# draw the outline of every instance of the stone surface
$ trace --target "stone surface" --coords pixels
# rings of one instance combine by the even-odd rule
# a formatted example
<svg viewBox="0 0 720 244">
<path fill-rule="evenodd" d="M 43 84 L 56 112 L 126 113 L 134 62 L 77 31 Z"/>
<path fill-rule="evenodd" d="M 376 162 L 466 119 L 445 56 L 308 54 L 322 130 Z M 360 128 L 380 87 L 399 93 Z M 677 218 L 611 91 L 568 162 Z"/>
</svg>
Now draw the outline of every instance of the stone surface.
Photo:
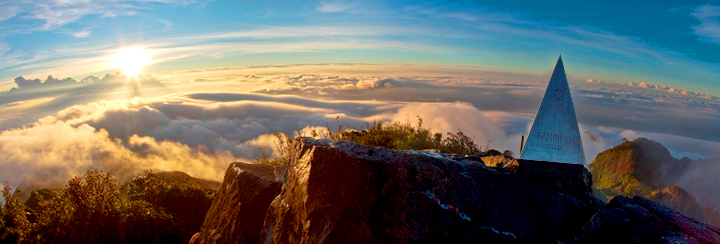
<svg viewBox="0 0 720 244">
<path fill-rule="evenodd" d="M 194 236 L 190 243 L 569 243 L 720 243 L 720 230 L 643 198 L 614 197 L 606 206 L 592 195 L 592 176 L 582 165 L 509 159 L 507 163 L 481 162 L 489 155 L 457 156 L 425 151 L 397 151 L 365 146 L 345 141 L 302 139 L 301 151 L 284 173 L 282 169 L 268 166 L 233 163 L 229 169 L 217 198 L 206 218 L 201 232 Z"/>
<path fill-rule="evenodd" d="M 704 243 L 720 243 L 720 230 L 712 226 L 685 216 L 676 211 L 641 197 L 628 198 L 621 196 L 615 196 L 608 204 L 606 208 L 598 211 L 586 225 L 577 241 L 579 243 Z"/>
<path fill-rule="evenodd" d="M 445 243 L 449 242 L 496 243 L 550 242 L 575 237 L 601 204 L 592 196 L 590 175 L 582 165 L 563 164 L 518 160 L 514 170 L 509 170 L 487 167 L 483 163 L 461 157 L 449 158 L 433 152 L 398 151 L 362 146 L 350 142 L 304 139 L 300 157 L 289 167 L 287 178 L 281 193 L 269 206 L 263 229 L 264 243 Z"/>
<path fill-rule="evenodd" d="M 260 243 L 260 235 L 266 211 L 271 201 L 280 193 L 282 182 L 278 175 L 282 176 L 282 173 L 276 175 L 276 171 L 283 171 L 284 167 L 279 168 L 266 165 L 238 163 L 231 163 L 216 197 L 205 218 L 200 232 L 193 236 L 192 243 Z"/>
<path fill-rule="evenodd" d="M 536 117 L 534 121 L 529 135 L 519 159 L 577 164 L 586 164 L 585 158 L 574 107 L 571 96 L 569 87 L 561 57 L 559 57 Z"/>
</svg>

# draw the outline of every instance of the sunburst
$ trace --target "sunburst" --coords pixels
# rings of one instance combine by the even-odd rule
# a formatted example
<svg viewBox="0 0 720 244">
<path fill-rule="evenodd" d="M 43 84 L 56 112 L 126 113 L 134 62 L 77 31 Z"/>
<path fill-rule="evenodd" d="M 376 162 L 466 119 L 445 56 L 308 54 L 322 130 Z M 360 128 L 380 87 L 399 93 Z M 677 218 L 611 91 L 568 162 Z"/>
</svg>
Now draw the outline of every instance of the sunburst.
<svg viewBox="0 0 720 244">
<path fill-rule="evenodd" d="M 152 64 L 151 58 L 151 54 L 150 50 L 145 49 L 141 48 L 131 47 L 129 48 L 123 48 L 117 53 L 112 56 L 110 66 L 114 69 L 121 69 L 126 76 L 137 76 L 143 72 L 142 68 Z"/>
</svg>

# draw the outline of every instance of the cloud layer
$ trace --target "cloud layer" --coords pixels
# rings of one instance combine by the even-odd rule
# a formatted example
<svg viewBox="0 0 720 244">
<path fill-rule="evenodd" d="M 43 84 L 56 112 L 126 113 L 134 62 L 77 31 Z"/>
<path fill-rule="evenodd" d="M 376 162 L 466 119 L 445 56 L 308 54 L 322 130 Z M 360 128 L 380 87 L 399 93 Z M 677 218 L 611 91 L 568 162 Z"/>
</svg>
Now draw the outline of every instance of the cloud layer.
<svg viewBox="0 0 720 244">
<path fill-rule="evenodd" d="M 27 177 L 43 179 L 46 186 L 62 184 L 70 177 L 92 168 L 114 170 L 123 179 L 145 170 L 181 170 L 197 177 L 219 180 L 229 162 L 238 160 L 249 161 L 261 156 L 260 148 L 270 155 L 275 154 L 272 132 L 279 131 L 289 134 L 316 129 L 335 128 L 339 125 L 360 130 L 375 121 L 416 121 L 416 116 L 422 117 L 424 125 L 439 133 L 462 131 L 467 135 L 475 137 L 476 144 L 502 150 L 519 151 L 520 135 L 527 135 L 545 87 L 545 82 L 502 81 L 469 77 L 299 74 L 265 74 L 247 75 L 235 69 L 227 69 L 213 76 L 203 71 L 181 75 L 185 80 L 167 80 L 162 84 L 152 77 L 146 77 L 136 91 L 143 94 L 155 89 L 159 95 L 133 98 L 132 88 L 121 76 L 89 77 L 80 81 L 49 78 L 44 82 L 34 79 L 18 78 L 18 89 L 0 94 L 0 99 L 10 100 L 0 108 L 0 114 L 7 115 L 0 125 L 16 124 L 0 133 L 0 181 L 7 181 L 14 185 Z M 675 157 L 698 158 L 720 156 L 720 143 L 703 140 L 703 135 L 712 137 L 720 123 L 718 107 L 711 104 L 713 100 L 642 88 L 581 82 L 582 86 L 572 85 L 573 96 L 581 125 L 581 135 L 588 163 L 600 152 L 622 142 L 623 138 L 647 137 L 667 145 Z M 16 118 L 34 118 L 31 123 L 17 124 Z M 349 65 L 354 71 L 374 66 Z"/>
<path fill-rule="evenodd" d="M 27 176 L 43 180 L 35 184 L 45 187 L 60 185 L 73 176 L 93 168 L 112 170 L 125 179 L 146 169 L 161 170 L 180 170 L 197 177 L 220 180 L 228 163 L 237 160 L 251 161 L 261 155 L 258 148 L 263 148 L 271 157 L 275 152 L 273 132 L 280 131 L 291 135 L 298 131 L 307 131 L 313 128 L 335 127 L 339 124 L 351 128 L 361 129 L 376 120 L 387 121 L 407 116 L 411 113 L 430 118 L 427 125 L 438 129 L 434 131 L 461 129 L 471 135 L 475 134 L 478 141 L 483 141 L 485 136 L 498 136 L 497 126 L 473 106 L 465 103 L 387 103 L 371 101 L 353 102 L 329 102 L 290 96 L 270 96 L 239 93 L 190 93 L 172 95 L 156 99 L 107 100 L 71 106 L 26 127 L 3 131 L 0 136 L 0 179 L 16 185 Z M 459 119 L 439 120 L 439 116 L 446 116 L 448 112 L 471 114 L 477 117 L 471 121 L 463 121 Z M 498 139 L 497 143 L 502 144 L 503 139 Z"/>
</svg>

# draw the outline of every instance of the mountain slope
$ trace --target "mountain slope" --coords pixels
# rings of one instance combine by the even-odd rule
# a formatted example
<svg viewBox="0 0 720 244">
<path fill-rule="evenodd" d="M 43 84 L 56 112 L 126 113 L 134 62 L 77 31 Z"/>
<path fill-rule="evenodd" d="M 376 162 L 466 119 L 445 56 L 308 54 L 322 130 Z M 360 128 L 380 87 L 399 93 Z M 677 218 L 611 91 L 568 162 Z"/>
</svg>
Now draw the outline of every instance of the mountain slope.
<svg viewBox="0 0 720 244">
<path fill-rule="evenodd" d="M 696 198 L 679 186 L 675 185 L 685 174 L 689 169 L 694 168 L 701 163 L 687 158 L 677 159 L 671 156 L 669 151 L 662 144 L 643 138 L 639 138 L 632 141 L 627 141 L 598 155 L 591 165 L 591 170 L 596 196 L 606 200 L 615 195 L 634 196 L 641 196 L 661 203 L 691 217 L 717 225 L 720 224 L 720 213 L 715 209 L 699 204 Z"/>
</svg>

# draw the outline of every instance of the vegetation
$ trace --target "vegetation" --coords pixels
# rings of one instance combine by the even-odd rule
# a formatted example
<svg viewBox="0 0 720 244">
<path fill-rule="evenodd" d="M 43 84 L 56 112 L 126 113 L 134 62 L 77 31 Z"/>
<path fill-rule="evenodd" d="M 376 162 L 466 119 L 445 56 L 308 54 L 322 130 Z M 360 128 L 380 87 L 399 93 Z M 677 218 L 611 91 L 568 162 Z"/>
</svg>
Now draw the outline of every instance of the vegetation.
<svg viewBox="0 0 720 244">
<path fill-rule="evenodd" d="M 215 191 L 190 181 L 163 180 L 151 172 L 120 185 L 109 172 L 93 170 L 70 180 L 64 189 L 51 199 L 38 201 L 36 209 L 27 207 L 17 199 L 11 197 L 10 187 L 3 188 L 3 195 L 7 202 L 0 212 L 0 242 L 5 243 L 176 243 L 187 242 L 194 233 L 199 230 L 205 215 L 214 197 Z"/>
<path fill-rule="evenodd" d="M 673 158 L 665 147 L 658 143 L 644 138 L 639 138 L 632 141 L 626 141 L 615 147 L 599 154 L 591 165 L 591 170 L 594 195 L 600 199 L 609 200 L 616 195 L 622 195 L 630 197 L 639 196 L 655 201 L 674 209 L 690 217 L 716 225 L 720 223 L 720 213 L 710 208 L 702 206 L 696 202 L 695 198 L 682 188 L 671 184 L 673 178 L 681 174 L 688 166 L 690 162 Z"/>
<path fill-rule="evenodd" d="M 636 196 L 642 196 L 647 198 L 654 199 L 664 188 L 672 186 L 666 179 L 682 171 L 687 165 L 672 157 L 667 149 L 659 143 L 643 138 L 639 138 L 632 141 L 626 141 L 619 145 L 611 149 L 606 150 L 598 155 L 591 165 L 591 173 L 593 177 L 594 186 L 598 195 L 606 196 L 610 197 L 615 195 Z"/>
<path fill-rule="evenodd" d="M 417 126 L 414 127 L 409 121 L 403 122 L 396 121 L 386 125 L 381 122 L 375 123 L 367 128 L 360 131 L 347 130 L 330 133 L 333 139 L 338 139 L 352 141 L 364 145 L 403 150 L 405 149 L 414 150 L 435 150 L 446 153 L 452 153 L 464 155 L 476 154 L 480 152 L 481 148 L 474 143 L 473 139 L 465 135 L 461 130 L 456 133 L 447 132 L 447 136 L 444 140 L 441 133 L 437 133 L 433 134 L 429 128 L 423 128 L 423 120 L 419 116 Z"/>
<path fill-rule="evenodd" d="M 418 116 L 418 121 L 417 126 L 413 126 L 409 121 L 403 122 L 395 121 L 387 125 L 381 122 L 376 122 L 369 126 L 365 129 L 358 131 L 347 128 L 343 129 L 343 125 L 338 125 L 337 129 L 334 131 L 328 126 L 325 131 L 311 130 L 309 136 L 315 138 L 321 138 L 352 141 L 362 145 L 401 150 L 432 150 L 447 153 L 452 153 L 462 155 L 470 155 L 480 153 L 483 149 L 474 143 L 474 138 L 469 137 L 459 130 L 457 133 L 447 132 L 447 137 L 443 139 L 442 133 L 432 133 L 430 128 L 423 128 L 423 119 Z M 263 157 L 256 160 L 256 163 L 271 165 L 275 166 L 280 165 L 288 165 L 291 159 L 300 154 L 300 143 L 298 138 L 293 138 L 281 132 L 275 132 L 274 135 L 276 139 L 276 150 L 280 154 L 276 157 L 270 159 L 262 148 L 259 149 Z M 297 132 L 300 138 L 304 136 L 301 132 Z M 484 149 L 489 149 L 489 141 L 488 144 Z"/>
</svg>

